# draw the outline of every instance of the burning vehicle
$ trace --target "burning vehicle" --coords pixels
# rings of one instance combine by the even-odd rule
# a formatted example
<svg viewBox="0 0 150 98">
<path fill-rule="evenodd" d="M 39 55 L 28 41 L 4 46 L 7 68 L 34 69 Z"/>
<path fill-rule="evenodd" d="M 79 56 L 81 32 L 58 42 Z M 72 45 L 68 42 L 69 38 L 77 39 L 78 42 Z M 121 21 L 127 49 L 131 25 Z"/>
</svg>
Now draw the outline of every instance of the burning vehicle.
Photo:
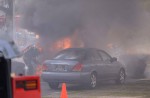
<svg viewBox="0 0 150 98">
<path fill-rule="evenodd" d="M 0 96 L 4 98 L 19 98 L 23 96 L 29 97 L 32 98 L 33 96 L 37 98 L 41 98 L 40 89 L 40 78 L 37 76 L 18 77 L 14 77 L 11 73 L 11 59 L 17 57 L 21 56 L 20 52 L 17 47 L 13 41 L 9 41 L 1 39 L 0 40 L 0 62 L 1 66 L 0 73 Z"/>
<path fill-rule="evenodd" d="M 114 57 L 112 57 L 104 51 L 103 50 L 88 48 L 70 48 L 60 51 L 53 59 L 49 60 L 46 60 L 43 64 L 44 68 L 45 68 L 43 72 L 42 73 L 42 77 L 44 81 L 48 82 L 49 86 L 53 89 L 57 89 L 59 85 L 59 84 L 64 82 L 69 83 L 80 84 L 88 86 L 90 88 L 94 88 L 97 86 L 98 82 L 98 81 L 107 80 L 113 80 L 118 84 L 123 84 L 125 81 L 126 76 L 126 72 L 124 66 Z"/>
</svg>

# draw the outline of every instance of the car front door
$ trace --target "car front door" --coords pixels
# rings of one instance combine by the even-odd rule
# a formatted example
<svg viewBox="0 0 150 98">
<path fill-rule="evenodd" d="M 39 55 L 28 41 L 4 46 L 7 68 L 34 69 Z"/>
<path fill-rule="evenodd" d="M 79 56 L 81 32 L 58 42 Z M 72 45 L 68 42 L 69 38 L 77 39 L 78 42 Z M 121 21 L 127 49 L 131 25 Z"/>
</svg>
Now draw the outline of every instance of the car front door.
<svg viewBox="0 0 150 98">
<path fill-rule="evenodd" d="M 103 51 L 99 51 L 99 53 L 101 56 L 103 61 L 102 62 L 102 63 L 104 67 L 103 66 L 104 74 L 105 79 L 111 79 L 115 78 L 117 71 L 118 67 L 117 69 L 118 65 L 117 67 L 116 62 L 112 62 L 112 57 L 110 55 Z"/>
</svg>

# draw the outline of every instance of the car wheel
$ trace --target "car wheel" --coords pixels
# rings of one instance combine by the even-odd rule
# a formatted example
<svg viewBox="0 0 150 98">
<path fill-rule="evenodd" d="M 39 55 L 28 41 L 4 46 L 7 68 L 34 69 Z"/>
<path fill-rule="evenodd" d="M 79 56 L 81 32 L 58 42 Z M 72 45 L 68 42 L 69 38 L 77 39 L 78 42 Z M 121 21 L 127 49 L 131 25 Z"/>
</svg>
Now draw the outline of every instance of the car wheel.
<svg viewBox="0 0 150 98">
<path fill-rule="evenodd" d="M 58 89 L 59 85 L 59 83 L 49 83 L 50 88 L 54 89 Z"/>
<path fill-rule="evenodd" d="M 90 80 L 88 84 L 88 87 L 92 89 L 96 88 L 97 84 L 97 77 L 96 73 L 92 73 L 90 77 Z"/>
<path fill-rule="evenodd" d="M 119 72 L 118 77 L 116 81 L 116 84 L 124 84 L 125 82 L 126 74 L 124 69 L 121 69 Z"/>
</svg>

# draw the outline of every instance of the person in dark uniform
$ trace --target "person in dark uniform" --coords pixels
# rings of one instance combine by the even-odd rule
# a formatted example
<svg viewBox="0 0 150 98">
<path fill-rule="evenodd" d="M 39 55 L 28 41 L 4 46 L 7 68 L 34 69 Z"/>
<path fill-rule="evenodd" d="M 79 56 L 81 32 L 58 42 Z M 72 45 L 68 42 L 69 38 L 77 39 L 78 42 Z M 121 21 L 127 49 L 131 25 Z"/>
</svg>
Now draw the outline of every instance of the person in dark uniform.
<svg viewBox="0 0 150 98">
<path fill-rule="evenodd" d="M 27 47 L 24 52 L 23 59 L 25 63 L 28 67 L 28 74 L 30 75 L 34 75 L 36 70 L 37 65 L 41 64 L 40 63 L 39 60 L 38 60 L 41 54 L 41 48 L 37 45 L 32 45 L 28 47 Z"/>
</svg>

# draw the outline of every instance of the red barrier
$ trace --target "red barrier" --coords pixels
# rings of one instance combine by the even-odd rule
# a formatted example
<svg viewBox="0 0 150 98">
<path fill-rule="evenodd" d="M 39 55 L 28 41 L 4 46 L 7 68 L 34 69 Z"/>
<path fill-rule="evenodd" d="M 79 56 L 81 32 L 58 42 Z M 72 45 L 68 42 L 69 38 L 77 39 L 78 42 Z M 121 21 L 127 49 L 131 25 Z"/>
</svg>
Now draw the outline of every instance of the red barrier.
<svg viewBox="0 0 150 98">
<path fill-rule="evenodd" d="M 18 77 L 13 77 L 12 79 L 13 93 L 13 98 L 41 98 L 41 93 L 40 80 L 39 76 L 20 76 Z"/>
</svg>

